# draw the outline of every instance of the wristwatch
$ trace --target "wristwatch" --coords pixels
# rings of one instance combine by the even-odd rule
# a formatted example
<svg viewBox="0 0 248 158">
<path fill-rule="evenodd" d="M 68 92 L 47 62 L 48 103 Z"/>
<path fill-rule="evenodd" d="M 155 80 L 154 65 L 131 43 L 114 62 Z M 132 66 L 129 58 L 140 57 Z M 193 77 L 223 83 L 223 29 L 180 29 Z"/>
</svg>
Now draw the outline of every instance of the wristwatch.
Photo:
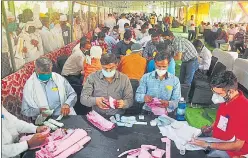
<svg viewBox="0 0 248 158">
<path fill-rule="evenodd" d="M 211 150 L 211 143 L 207 142 L 207 146 L 206 150 Z"/>
</svg>

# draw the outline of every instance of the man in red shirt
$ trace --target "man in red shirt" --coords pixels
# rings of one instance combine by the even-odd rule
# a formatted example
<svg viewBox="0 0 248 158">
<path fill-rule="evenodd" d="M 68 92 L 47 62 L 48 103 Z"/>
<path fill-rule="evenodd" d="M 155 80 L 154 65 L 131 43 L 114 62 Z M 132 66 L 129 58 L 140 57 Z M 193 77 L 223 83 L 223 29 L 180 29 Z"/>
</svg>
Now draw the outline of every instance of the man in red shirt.
<svg viewBox="0 0 248 158">
<path fill-rule="evenodd" d="M 212 78 L 212 80 L 210 84 L 212 88 L 213 93 L 212 100 L 214 104 L 220 104 L 217 113 L 216 120 L 212 126 L 204 127 L 202 129 L 203 134 L 212 133 L 212 137 L 226 141 L 235 138 L 234 142 L 212 143 L 208 143 L 204 141 L 193 139 L 191 142 L 192 144 L 200 146 L 207 149 L 212 149 L 208 157 L 215 156 L 219 157 L 224 158 L 232 157 L 230 158 L 238 158 L 244 155 L 248 154 L 248 99 L 244 96 L 242 92 L 238 90 L 238 84 L 236 76 L 230 71 L 225 71 Z"/>
</svg>

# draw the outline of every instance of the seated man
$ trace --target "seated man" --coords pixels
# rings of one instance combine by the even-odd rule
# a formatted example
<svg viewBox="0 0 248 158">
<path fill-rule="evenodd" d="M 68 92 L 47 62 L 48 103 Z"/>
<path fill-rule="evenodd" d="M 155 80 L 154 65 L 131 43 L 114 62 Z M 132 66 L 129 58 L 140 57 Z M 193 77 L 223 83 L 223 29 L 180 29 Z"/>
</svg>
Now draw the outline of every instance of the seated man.
<svg viewBox="0 0 248 158">
<path fill-rule="evenodd" d="M 132 106 L 133 102 L 133 92 L 132 87 L 130 81 L 127 76 L 117 71 L 117 59 L 115 55 L 113 54 L 106 54 L 101 57 L 102 70 L 96 72 L 89 75 L 85 83 L 82 91 L 80 100 L 82 104 L 86 106 L 91 107 L 97 112 L 101 114 L 108 115 L 113 115 L 117 113 L 122 114 L 124 113 L 126 109 Z M 116 107 L 116 109 L 113 109 L 104 103 L 105 100 L 109 98 L 109 96 L 110 96 L 117 100 Z"/>
<path fill-rule="evenodd" d="M 63 67 L 62 72 L 61 74 L 68 80 L 70 84 L 72 84 L 81 85 L 83 80 L 82 74 L 84 70 L 83 67 L 83 63 L 85 59 L 85 56 L 89 54 L 89 49 L 91 48 L 91 44 L 86 38 L 82 38 L 80 41 L 80 49 L 75 51 L 76 52 L 72 53 L 66 61 Z"/>
<path fill-rule="evenodd" d="M 122 58 L 118 66 L 118 70 L 128 76 L 132 85 L 133 91 L 135 92 L 139 85 L 139 81 L 144 74 L 146 70 L 146 59 L 142 57 L 142 51 L 143 49 L 140 44 L 136 43 L 132 45 L 131 48 L 132 53 L 129 55 Z"/>
<path fill-rule="evenodd" d="M 236 33 L 234 37 L 234 41 L 230 42 L 229 42 L 232 49 L 232 51 L 237 51 L 237 49 L 241 52 L 239 53 L 243 53 L 244 51 L 244 41 L 245 29 L 244 27 L 240 27 L 240 28 L 239 32 Z"/>
<path fill-rule="evenodd" d="M 39 57 L 35 62 L 35 71 L 27 81 L 24 87 L 23 96 L 22 107 L 22 111 L 21 109 L 22 114 L 28 117 L 32 117 L 34 119 L 41 114 L 44 116 L 48 115 L 44 113 L 47 110 L 54 110 L 52 115 L 57 116 L 61 114 L 65 116 L 69 114 L 72 115 L 76 114 L 73 108 L 77 100 L 77 95 L 74 90 L 66 79 L 60 75 L 56 73 L 52 72 L 52 62 L 49 58 L 43 57 Z"/>
<path fill-rule="evenodd" d="M 102 31 L 97 34 L 97 39 L 91 42 L 92 46 L 100 46 L 102 49 L 103 54 L 107 53 L 108 51 L 108 45 L 105 41 L 105 37 L 106 37 L 105 33 Z"/>
<path fill-rule="evenodd" d="M 205 74 L 206 74 L 209 69 L 209 68 L 211 64 L 212 55 L 211 53 L 204 45 L 201 41 L 197 39 L 198 40 L 194 40 L 193 44 L 199 55 L 198 57 L 199 69 L 198 69 L 200 73 Z M 197 70 L 196 74 L 198 72 Z"/>
<path fill-rule="evenodd" d="M 2 153 L 1 153 L 3 158 L 14 157 L 15 157 L 28 150 L 28 149 L 42 145 L 45 142 L 48 135 L 45 135 L 39 134 L 47 130 L 47 126 L 42 126 L 38 127 L 34 125 L 18 119 L 18 118 L 11 114 L 4 108 L 2 106 Z M 28 141 L 19 142 L 18 138 L 20 134 L 24 134 L 25 133 L 37 133 Z"/>
<path fill-rule="evenodd" d="M 170 45 L 166 45 L 166 43 L 160 43 L 160 44 L 156 46 L 156 50 L 155 51 L 159 53 L 160 52 L 166 52 L 170 54 L 171 55 L 173 54 Z M 171 56 L 170 62 L 168 67 L 167 71 L 172 74 L 175 75 L 175 68 L 176 64 L 174 58 Z M 151 59 L 147 65 L 147 72 L 151 72 L 156 70 L 155 61 L 153 58 L 152 61 Z M 167 51 L 164 51 L 165 50 Z"/>
<path fill-rule="evenodd" d="M 143 57 L 144 57 L 149 61 L 153 58 L 156 47 L 158 45 L 161 43 L 163 43 L 163 41 L 161 41 L 159 33 L 155 31 L 151 36 L 151 40 L 148 42 L 147 43 L 145 49 L 143 53 Z"/>
<path fill-rule="evenodd" d="M 105 33 L 105 38 L 104 39 L 108 46 L 108 50 L 107 53 L 112 53 L 112 48 L 113 50 L 116 46 L 117 42 L 113 37 L 109 35 L 109 32 L 110 28 L 108 27 L 104 27 L 102 31 L 103 32 Z"/>
<path fill-rule="evenodd" d="M 132 44 L 134 44 L 131 40 L 132 36 L 131 31 L 129 31 L 129 30 L 124 33 L 124 38 L 123 40 L 118 42 L 115 49 L 114 53 L 115 53 L 118 59 L 119 59 L 127 54 L 130 54 L 131 52 L 131 48 Z"/>
<path fill-rule="evenodd" d="M 230 71 L 226 71 L 220 73 L 213 77 L 210 83 L 213 93 L 212 100 L 214 104 L 220 104 L 217 113 L 216 120 L 211 127 L 207 126 L 202 128 L 203 134 L 208 135 L 212 133 L 212 137 L 226 141 L 235 138 L 234 142 L 212 143 L 208 143 L 204 141 L 195 139 L 190 142 L 195 145 L 200 146 L 207 149 L 213 149 L 207 157 L 216 157 L 227 158 L 229 157 L 234 158 L 238 158 L 244 155 L 248 154 L 248 116 L 247 118 L 248 110 L 248 100 L 241 91 L 238 90 L 238 82 L 236 76 Z"/>
<path fill-rule="evenodd" d="M 179 100 L 181 96 L 181 91 L 179 79 L 175 76 L 167 72 L 168 66 L 170 62 L 171 57 L 169 53 L 165 52 L 160 52 L 162 53 L 158 53 L 155 57 L 156 70 L 152 72 L 146 74 L 141 78 L 139 87 L 138 88 L 136 92 L 136 101 L 143 103 L 145 102 L 143 109 L 147 111 L 151 111 L 151 109 L 145 104 L 151 102 L 153 98 L 156 98 L 161 99 L 162 107 L 166 108 L 168 112 L 172 112 L 177 106 Z"/>
</svg>

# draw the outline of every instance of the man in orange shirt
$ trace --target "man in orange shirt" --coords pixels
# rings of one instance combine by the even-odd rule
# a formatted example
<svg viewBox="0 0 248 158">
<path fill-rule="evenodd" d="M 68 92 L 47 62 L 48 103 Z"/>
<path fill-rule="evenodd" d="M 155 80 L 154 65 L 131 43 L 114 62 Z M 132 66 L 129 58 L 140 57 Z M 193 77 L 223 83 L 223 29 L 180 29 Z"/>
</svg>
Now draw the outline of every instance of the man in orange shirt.
<svg viewBox="0 0 248 158">
<path fill-rule="evenodd" d="M 139 85 L 139 81 L 142 77 L 144 74 L 146 70 L 146 58 L 142 57 L 142 51 L 143 49 L 141 45 L 137 43 L 136 43 L 132 45 L 131 48 L 132 53 L 130 55 L 122 57 L 120 62 L 118 66 L 118 70 L 128 76 L 130 80 L 134 94 L 135 94 L 136 91 Z M 126 114 L 137 114 L 141 111 L 143 104 L 135 103 L 134 102 L 134 106 L 126 110 Z"/>
<path fill-rule="evenodd" d="M 141 45 L 137 43 L 136 43 L 132 45 L 131 48 L 132 53 L 130 55 L 126 56 L 123 57 L 120 62 L 118 66 L 118 70 L 123 73 L 127 75 L 128 76 L 130 80 L 135 80 L 139 81 L 144 74 L 146 69 L 146 59 L 142 57 L 142 51 L 143 49 Z"/>
</svg>

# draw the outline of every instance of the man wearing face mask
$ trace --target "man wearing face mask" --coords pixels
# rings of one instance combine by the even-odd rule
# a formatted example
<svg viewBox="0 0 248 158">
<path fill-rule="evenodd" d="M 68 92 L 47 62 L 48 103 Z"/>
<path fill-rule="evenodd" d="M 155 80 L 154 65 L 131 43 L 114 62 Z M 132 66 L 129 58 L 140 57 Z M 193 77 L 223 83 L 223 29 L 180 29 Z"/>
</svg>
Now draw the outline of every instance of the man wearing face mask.
<svg viewBox="0 0 248 158">
<path fill-rule="evenodd" d="M 175 53 L 174 55 L 174 59 L 177 60 L 182 60 L 182 62 L 180 70 L 180 77 L 179 77 L 181 85 L 182 84 L 191 85 L 195 72 L 198 68 L 198 54 L 193 44 L 188 40 L 184 38 L 179 37 L 175 37 L 171 31 L 167 31 L 168 36 L 172 43 L 171 44 L 172 47 Z"/>
<path fill-rule="evenodd" d="M 100 46 L 102 49 L 103 54 L 107 53 L 108 51 L 108 46 L 106 42 L 105 43 L 105 38 L 106 36 L 104 32 L 102 31 L 103 32 L 99 32 L 97 35 L 97 39 L 95 41 L 91 42 L 92 46 Z"/>
<path fill-rule="evenodd" d="M 86 55 L 90 55 L 89 52 L 89 51 L 91 47 L 91 43 L 85 38 L 87 37 L 83 37 L 80 41 L 80 49 L 78 49 L 72 54 L 69 57 L 66 61 L 63 67 L 62 72 L 61 74 L 68 80 L 70 84 L 82 85 L 83 78 L 82 76 L 84 73 L 84 67 L 83 65 Z"/>
<path fill-rule="evenodd" d="M 194 139 L 190 142 L 193 144 L 207 149 L 211 149 L 210 153 L 209 153 L 208 157 L 233 158 L 240 157 L 244 155 L 248 154 L 248 116 L 247 118 L 248 110 L 248 100 L 241 91 L 238 90 L 238 82 L 236 76 L 230 71 L 226 71 L 220 73 L 213 77 L 210 83 L 213 93 L 212 100 L 214 104 L 220 104 L 217 113 L 216 120 L 212 126 L 206 126 L 202 128 L 203 134 L 208 135 L 212 135 L 212 137 L 220 139 L 225 141 L 230 140 L 234 137 L 234 141 L 230 142 L 220 143 L 208 143 L 204 141 L 200 140 Z"/>
<path fill-rule="evenodd" d="M 107 53 L 112 53 L 112 48 L 113 50 L 116 46 L 117 42 L 113 37 L 109 35 L 109 32 L 110 28 L 108 27 L 104 27 L 102 31 L 104 34 L 105 32 L 105 36 L 104 40 L 108 46 Z"/>
<path fill-rule="evenodd" d="M 134 43 L 131 40 L 132 36 L 131 31 L 126 31 L 124 34 L 124 40 L 121 41 L 117 43 L 116 47 L 114 51 L 118 59 L 122 58 L 121 57 L 131 53 L 131 47 Z"/>
<path fill-rule="evenodd" d="M 147 112 L 152 110 L 147 106 L 146 102 L 147 103 L 152 102 L 153 98 L 157 98 L 160 99 L 161 105 L 161 107 L 166 108 L 167 111 L 170 112 L 174 111 L 177 106 L 179 100 L 181 96 L 181 91 L 179 79 L 175 76 L 171 74 L 167 71 L 171 58 L 170 53 L 166 52 L 166 50 L 159 52 L 155 57 L 156 70 L 146 74 L 141 78 L 139 87 L 138 88 L 136 92 L 136 96 L 135 97 L 137 102 L 144 103 L 145 103 L 143 107 L 144 113 L 145 115 Z"/>
<path fill-rule="evenodd" d="M 160 44 L 160 43 L 164 43 L 161 41 L 160 42 L 160 37 L 159 33 L 155 31 L 156 32 L 153 32 L 151 36 L 151 40 L 147 42 L 145 49 L 143 53 L 143 57 L 145 57 L 148 61 L 152 59 L 155 54 L 154 54 L 156 51 L 156 46 Z"/>
<path fill-rule="evenodd" d="M 96 72 L 89 75 L 85 83 L 82 91 L 80 100 L 82 104 L 86 106 L 91 107 L 97 112 L 101 114 L 106 115 L 123 114 L 127 108 L 131 107 L 133 103 L 133 92 L 129 77 L 117 71 L 117 57 L 113 54 L 104 54 L 101 59 L 102 70 Z M 110 96 L 116 100 L 115 109 L 109 107 L 106 102 Z"/>
<path fill-rule="evenodd" d="M 32 117 L 35 120 L 38 115 L 42 115 L 43 117 L 47 117 L 45 111 L 49 110 L 53 110 L 52 115 L 56 116 L 61 115 L 65 116 L 68 115 L 74 115 L 76 114 L 73 108 L 77 100 L 77 95 L 74 90 L 66 79 L 60 75 L 56 73 L 52 72 L 52 62 L 49 58 L 43 57 L 39 57 L 35 62 L 35 71 L 27 81 L 24 87 L 23 96 L 22 107 L 22 111 L 21 109 L 22 114 L 28 117 Z"/>
<path fill-rule="evenodd" d="M 67 26 L 67 15 L 61 15 L 60 18 L 60 25 L 62 30 L 62 34 L 65 46 L 66 45 L 67 45 L 69 44 L 71 40 L 71 36 L 70 27 Z"/>
</svg>

